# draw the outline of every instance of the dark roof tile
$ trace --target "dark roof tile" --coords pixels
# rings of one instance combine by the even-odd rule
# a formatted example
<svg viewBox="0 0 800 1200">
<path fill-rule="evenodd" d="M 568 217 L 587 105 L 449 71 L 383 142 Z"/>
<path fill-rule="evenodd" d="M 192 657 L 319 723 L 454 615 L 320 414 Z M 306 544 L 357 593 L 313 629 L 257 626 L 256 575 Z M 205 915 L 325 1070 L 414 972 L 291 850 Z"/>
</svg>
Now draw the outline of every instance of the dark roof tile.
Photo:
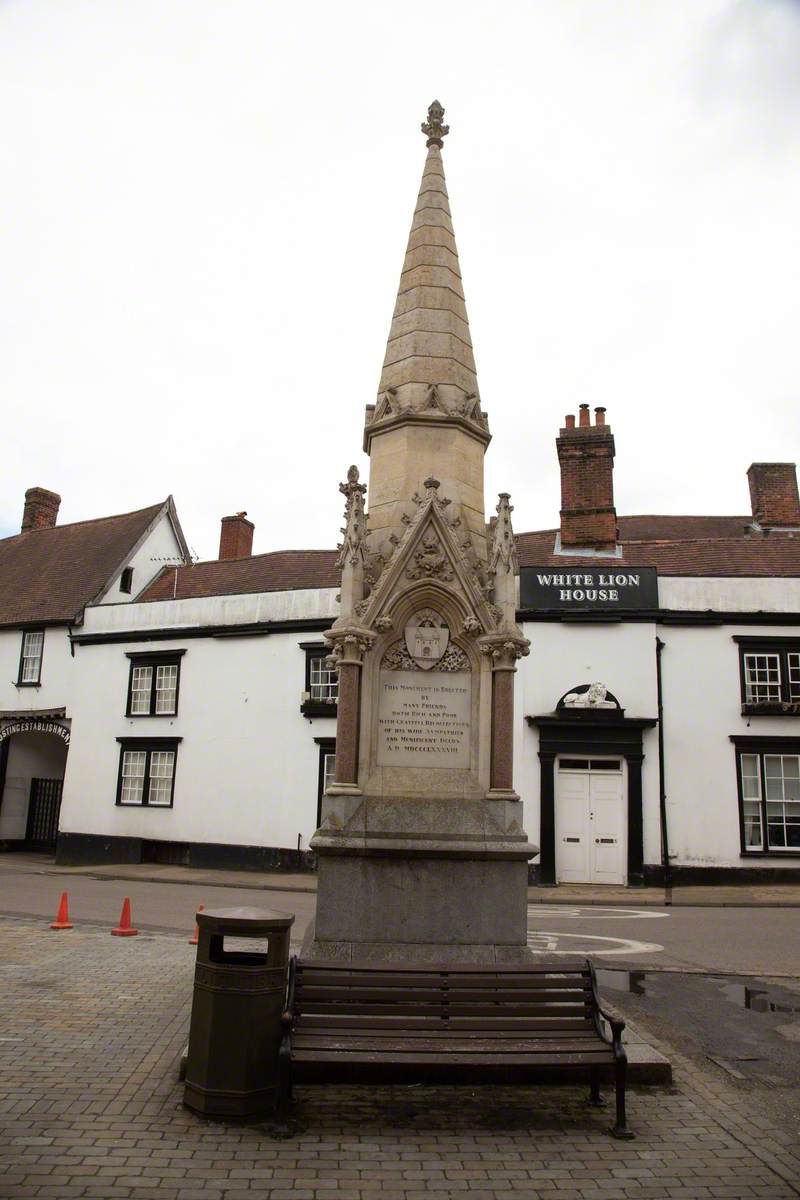
<svg viewBox="0 0 800 1200">
<path fill-rule="evenodd" d="M 655 566 L 664 575 L 697 576 L 800 576 L 800 535 L 776 532 L 766 535 L 756 532 L 744 533 L 752 525 L 749 517 L 657 516 L 619 517 L 623 557 L 613 561 L 621 567 Z M 203 562 L 179 568 L 166 567 L 139 599 L 143 601 L 335 587 L 339 585 L 336 550 L 286 550 L 233 560 Z M 556 529 L 517 534 L 520 565 L 575 568 L 593 563 L 608 566 L 609 559 L 553 554 Z"/>
<path fill-rule="evenodd" d="M 336 550 L 287 550 L 230 560 L 201 562 L 178 568 L 166 567 L 139 599 L 146 601 L 293 590 L 335 587 L 340 581 L 336 562 L 338 555 Z"/>
<path fill-rule="evenodd" d="M 30 530 L 0 541 L 0 626 L 71 621 L 99 594 L 164 506 L 163 502 L 135 512 L 42 529 Z"/>
<path fill-rule="evenodd" d="M 520 565 L 574 568 L 591 565 L 606 566 L 612 561 L 615 568 L 653 566 L 663 575 L 734 577 L 800 577 L 800 534 L 771 532 L 767 535 L 755 532 L 748 536 L 622 542 L 622 558 L 611 560 L 607 556 L 595 558 L 583 555 L 553 554 L 556 530 L 518 534 L 517 541 Z"/>
</svg>

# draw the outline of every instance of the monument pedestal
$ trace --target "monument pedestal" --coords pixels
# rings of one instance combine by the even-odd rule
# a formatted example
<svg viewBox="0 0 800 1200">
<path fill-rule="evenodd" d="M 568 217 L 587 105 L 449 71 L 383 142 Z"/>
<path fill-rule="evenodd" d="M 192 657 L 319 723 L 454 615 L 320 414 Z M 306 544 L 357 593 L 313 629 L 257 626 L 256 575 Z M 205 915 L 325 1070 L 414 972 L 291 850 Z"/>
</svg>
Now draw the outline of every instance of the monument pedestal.
<svg viewBox="0 0 800 1200">
<path fill-rule="evenodd" d="M 515 962 L 527 957 L 527 861 L 536 851 L 522 832 L 520 801 L 406 797 L 360 797 L 326 797 L 322 825 L 312 842 L 318 858 L 318 902 L 316 927 L 304 954 L 319 958 L 401 962 Z"/>
</svg>

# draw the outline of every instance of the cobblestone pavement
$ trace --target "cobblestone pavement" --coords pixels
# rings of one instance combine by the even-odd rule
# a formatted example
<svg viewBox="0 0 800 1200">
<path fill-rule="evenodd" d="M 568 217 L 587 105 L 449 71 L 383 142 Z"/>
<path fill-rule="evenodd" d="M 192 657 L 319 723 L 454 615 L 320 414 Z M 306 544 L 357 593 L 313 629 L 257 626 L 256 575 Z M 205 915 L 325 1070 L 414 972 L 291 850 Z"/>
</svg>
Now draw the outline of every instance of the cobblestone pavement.
<svg viewBox="0 0 800 1200">
<path fill-rule="evenodd" d="M 800 1148 L 796 1132 L 744 1085 L 740 1087 L 672 1052 L 677 1087 L 631 1090 L 628 1109 L 637 1140 L 617 1143 L 605 1134 L 611 1114 L 587 1107 L 583 1088 L 313 1088 L 298 1090 L 295 1136 L 279 1140 L 266 1125 L 245 1127 L 202 1121 L 182 1108 L 176 1065 L 187 1035 L 194 950 L 183 936 L 161 935 L 114 940 L 105 929 L 87 926 L 56 934 L 40 921 L 0 919 L 0 1125 L 0 1197 L 129 1198 L 166 1200 L 319 1200 L 414 1200 L 429 1195 L 470 1200 L 637 1200 L 800 1196 Z"/>
</svg>

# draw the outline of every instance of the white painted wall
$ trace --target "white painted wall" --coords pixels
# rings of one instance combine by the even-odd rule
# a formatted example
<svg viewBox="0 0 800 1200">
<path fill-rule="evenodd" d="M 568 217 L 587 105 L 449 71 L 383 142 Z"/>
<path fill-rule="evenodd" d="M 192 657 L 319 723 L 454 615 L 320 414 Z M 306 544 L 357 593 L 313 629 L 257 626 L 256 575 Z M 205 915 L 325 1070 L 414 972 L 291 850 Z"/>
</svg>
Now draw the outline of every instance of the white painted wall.
<svg viewBox="0 0 800 1200">
<path fill-rule="evenodd" d="M 23 633 L 18 629 L 0 629 L 0 714 L 5 711 L 66 707 L 69 717 L 72 668 L 68 631 L 65 627 L 52 626 L 46 629 L 44 638 L 41 677 L 41 685 L 37 687 L 17 687 Z"/>
<path fill-rule="evenodd" d="M 65 831 L 182 841 L 296 847 L 299 832 L 306 847 L 315 827 L 319 752 L 313 738 L 336 736 L 333 719 L 305 720 L 298 711 L 304 679 L 304 655 L 297 643 L 322 636 L 301 631 L 260 637 L 209 638 L 76 647 L 73 669 L 75 686 L 69 708 L 74 718 L 61 825 Z M 526 716 L 552 712 L 562 694 L 583 683 L 602 680 L 631 717 L 657 717 L 656 635 L 664 640 L 665 755 L 670 843 L 674 864 L 693 866 L 792 866 L 795 859 L 741 859 L 734 753 L 729 734 L 743 732 L 800 737 L 800 718 L 743 718 L 740 713 L 738 651 L 733 634 L 797 635 L 797 626 L 682 627 L 626 622 L 605 624 L 526 623 L 525 631 L 532 643 L 530 656 L 520 661 L 516 681 L 515 784 L 525 803 L 525 828 L 534 842 L 540 834 L 538 732 L 527 725 Z M 87 610 L 83 634 L 225 626 L 336 615 L 335 588 L 149 603 L 111 604 Z M 114 804 L 119 760 L 118 736 L 181 735 L 173 810 L 118 808 Z M 738 579 L 661 579 L 661 604 L 669 609 L 800 611 L 800 580 Z M 184 648 L 178 717 L 131 720 L 124 716 L 129 664 L 124 651 L 148 648 Z M 644 731 L 643 794 L 645 864 L 661 863 L 657 730 Z M 15 632 L 13 661 L 4 678 L 16 677 L 20 635 Z"/>
<path fill-rule="evenodd" d="M 530 656 L 519 661 L 516 683 L 515 785 L 524 802 L 525 832 L 536 843 L 540 826 L 540 771 L 538 730 L 529 726 L 525 717 L 552 713 L 563 694 L 584 683 L 603 682 L 625 710 L 627 717 L 657 717 L 655 625 L 644 623 L 585 624 L 549 622 L 528 622 L 522 628 L 531 642 Z M 643 731 L 644 759 L 642 769 L 644 848 L 644 863 L 657 864 L 661 861 L 660 838 L 657 729 Z"/>
<path fill-rule="evenodd" d="M 658 577 L 659 603 L 661 608 L 675 610 L 730 612 L 800 612 L 800 578 L 772 578 L 766 577 L 734 578 L 722 578 Z"/>
<path fill-rule="evenodd" d="M 32 778 L 63 778 L 68 748 L 58 736 L 36 733 L 14 734 L 10 739 L 5 787 L 0 808 L 0 840 L 25 839 L 31 783 Z"/>
<path fill-rule="evenodd" d="M 800 737 L 800 717 L 768 717 L 742 716 L 738 648 L 733 635 L 797 636 L 797 626 L 743 627 L 660 627 L 659 634 L 665 643 L 662 659 L 664 703 L 665 774 L 669 841 L 673 862 L 684 865 L 800 868 L 800 857 L 741 857 L 735 754 L 729 735 Z"/>
<path fill-rule="evenodd" d="M 133 555 L 128 559 L 110 585 L 106 593 L 96 602 L 100 605 L 117 604 L 127 605 L 135 601 L 136 596 L 144 590 L 167 562 L 183 562 L 183 554 L 167 511 L 165 512 Z M 119 586 L 122 570 L 126 566 L 134 567 L 131 594 L 121 592 Z"/>
<path fill-rule="evenodd" d="M 118 605 L 110 604 L 87 609 L 82 633 L 108 633 L 160 629 L 247 624 L 263 622 L 337 617 L 339 608 L 336 598 L 339 588 L 328 588 L 219 596 Z"/>
<path fill-rule="evenodd" d="M 76 647 L 75 716 L 61 818 L 62 831 L 159 839 L 296 848 L 299 832 L 304 850 L 316 827 L 319 750 L 314 737 L 335 737 L 335 721 L 330 718 L 307 720 L 299 711 L 305 676 L 305 653 L 298 645 L 316 636 L 302 632 L 254 637 L 198 638 L 158 642 L 158 649 L 186 648 L 181 664 L 179 711 L 176 717 L 125 718 L 129 665 L 125 650 L 142 651 L 142 642 Z M 115 802 L 120 749 L 117 736 L 182 736 L 177 761 L 173 809 L 117 807 Z"/>
</svg>

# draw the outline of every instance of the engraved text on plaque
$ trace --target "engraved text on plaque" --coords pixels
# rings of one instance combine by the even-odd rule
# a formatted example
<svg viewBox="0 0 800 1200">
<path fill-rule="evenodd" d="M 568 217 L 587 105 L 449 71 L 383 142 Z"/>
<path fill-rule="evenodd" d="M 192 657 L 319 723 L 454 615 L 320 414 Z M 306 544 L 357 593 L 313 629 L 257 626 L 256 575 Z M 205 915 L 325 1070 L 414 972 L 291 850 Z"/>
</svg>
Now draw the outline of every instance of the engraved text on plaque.
<svg viewBox="0 0 800 1200">
<path fill-rule="evenodd" d="M 470 764 L 470 738 L 471 676 L 470 672 L 400 671 L 382 669 L 380 673 L 380 691 L 378 721 L 378 765 L 441 768 L 468 768 Z"/>
</svg>

